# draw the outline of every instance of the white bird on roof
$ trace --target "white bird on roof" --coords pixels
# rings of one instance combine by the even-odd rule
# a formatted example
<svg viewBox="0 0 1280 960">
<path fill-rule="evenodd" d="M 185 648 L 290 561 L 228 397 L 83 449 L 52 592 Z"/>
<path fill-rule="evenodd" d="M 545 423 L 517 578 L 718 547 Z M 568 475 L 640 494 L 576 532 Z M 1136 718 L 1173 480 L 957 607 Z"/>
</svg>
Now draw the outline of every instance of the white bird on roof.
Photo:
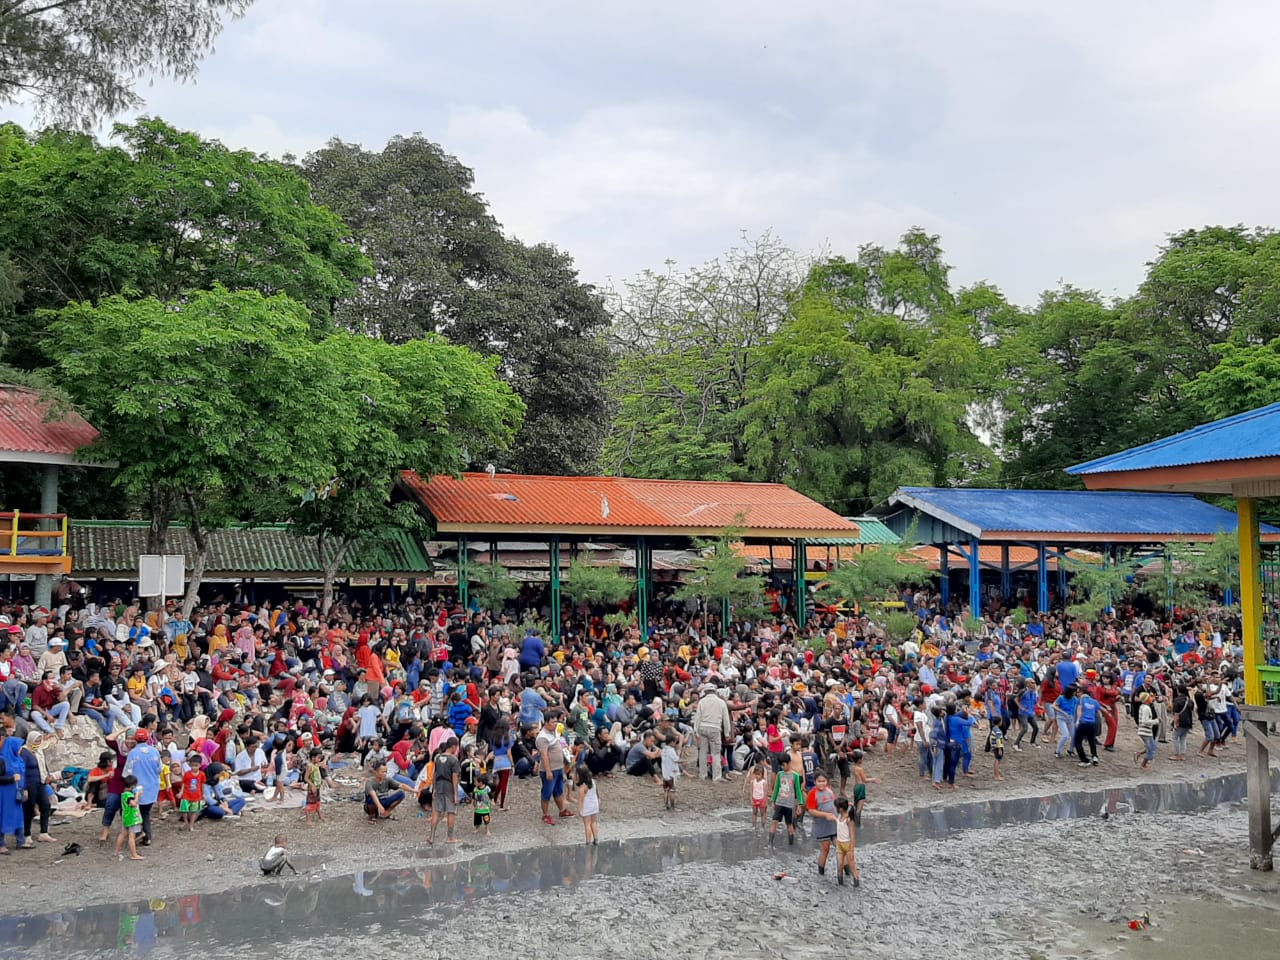
<svg viewBox="0 0 1280 960">
<path fill-rule="evenodd" d="M 611 512 L 609 503 L 607 496 L 601 495 L 601 514 L 602 518 L 607 519 Z"/>
</svg>

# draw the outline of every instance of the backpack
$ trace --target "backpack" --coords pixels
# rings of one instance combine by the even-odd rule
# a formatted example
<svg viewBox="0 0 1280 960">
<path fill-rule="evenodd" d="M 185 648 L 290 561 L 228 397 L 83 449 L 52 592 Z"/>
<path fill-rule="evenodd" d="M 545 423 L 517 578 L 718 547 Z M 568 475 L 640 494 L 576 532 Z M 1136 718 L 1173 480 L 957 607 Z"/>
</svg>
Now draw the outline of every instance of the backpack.
<svg viewBox="0 0 1280 960">
<path fill-rule="evenodd" d="M 414 707 L 411 701 L 407 699 L 403 699 L 397 704 L 395 714 L 396 722 L 400 724 L 407 724 L 412 723 L 414 716 Z"/>
</svg>

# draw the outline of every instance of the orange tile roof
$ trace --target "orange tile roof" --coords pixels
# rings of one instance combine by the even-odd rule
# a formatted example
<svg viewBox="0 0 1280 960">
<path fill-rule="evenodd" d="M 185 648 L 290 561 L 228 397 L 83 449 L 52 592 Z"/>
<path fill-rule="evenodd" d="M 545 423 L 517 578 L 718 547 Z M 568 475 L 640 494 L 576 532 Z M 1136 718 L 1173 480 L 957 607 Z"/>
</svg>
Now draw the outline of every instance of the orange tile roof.
<svg viewBox="0 0 1280 960">
<path fill-rule="evenodd" d="M 460 477 L 436 476 L 428 482 L 409 470 L 403 474 L 403 484 L 434 519 L 440 533 L 619 533 L 688 536 L 714 536 L 729 526 L 740 526 L 751 537 L 800 538 L 858 535 L 858 526 L 789 487 L 780 484 L 658 480 L 605 477 L 565 477 L 467 473 Z"/>
</svg>

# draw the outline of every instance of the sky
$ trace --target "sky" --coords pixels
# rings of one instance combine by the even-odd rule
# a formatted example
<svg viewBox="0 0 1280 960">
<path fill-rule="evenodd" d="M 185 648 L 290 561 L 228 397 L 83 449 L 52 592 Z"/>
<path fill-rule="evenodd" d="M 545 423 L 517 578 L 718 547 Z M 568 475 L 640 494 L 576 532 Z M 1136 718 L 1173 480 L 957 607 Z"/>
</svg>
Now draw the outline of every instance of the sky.
<svg viewBox="0 0 1280 960">
<path fill-rule="evenodd" d="M 470 166 L 498 221 L 524 242 L 551 242 L 572 254 L 585 281 L 619 285 L 643 270 L 696 265 L 767 229 L 799 251 L 855 256 L 862 243 L 891 244 L 912 225 L 940 235 L 957 285 L 991 281 L 1022 305 L 1062 282 L 1116 296 L 1131 295 L 1167 234 L 1208 224 L 1280 225 L 1280 184 L 1272 173 L 1280 135 L 1280 59 L 1274 52 L 1280 9 L 1274 2 L 973 0 L 693 0 L 638 3 L 566 0 L 258 0 L 245 18 L 229 24 L 193 84 L 158 80 L 141 88 L 149 113 L 237 148 L 299 156 L 335 137 L 377 150 L 394 134 L 422 133 Z M 3 114 L 29 123 L 20 107 Z"/>
</svg>

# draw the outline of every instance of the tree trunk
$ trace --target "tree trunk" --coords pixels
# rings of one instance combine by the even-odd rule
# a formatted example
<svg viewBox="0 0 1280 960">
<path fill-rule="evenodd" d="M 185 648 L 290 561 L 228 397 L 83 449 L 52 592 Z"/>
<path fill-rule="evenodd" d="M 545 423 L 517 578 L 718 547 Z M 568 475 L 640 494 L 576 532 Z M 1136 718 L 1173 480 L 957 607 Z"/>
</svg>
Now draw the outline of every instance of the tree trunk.
<svg viewBox="0 0 1280 960">
<path fill-rule="evenodd" d="M 323 585 L 320 608 L 321 618 L 327 617 L 334 601 L 334 582 L 343 561 L 358 540 L 348 539 L 341 542 L 329 556 L 325 537 L 322 535 L 317 538 L 317 545 L 323 571 Z"/>
<path fill-rule="evenodd" d="M 173 518 L 174 508 L 173 497 L 169 491 L 153 488 L 150 493 L 149 502 L 150 524 L 146 536 L 145 553 L 152 555 L 163 555 L 167 551 L 169 527 Z M 160 596 L 147 598 L 147 608 L 152 611 L 163 609 L 164 598 Z"/>
<path fill-rule="evenodd" d="M 190 518 L 190 530 L 197 549 L 193 567 L 189 574 L 187 589 L 184 596 L 181 610 L 183 619 L 189 619 L 199 599 L 199 591 L 207 565 L 209 553 L 209 541 L 208 536 L 201 523 L 194 499 L 188 492 L 186 497 Z"/>
</svg>

